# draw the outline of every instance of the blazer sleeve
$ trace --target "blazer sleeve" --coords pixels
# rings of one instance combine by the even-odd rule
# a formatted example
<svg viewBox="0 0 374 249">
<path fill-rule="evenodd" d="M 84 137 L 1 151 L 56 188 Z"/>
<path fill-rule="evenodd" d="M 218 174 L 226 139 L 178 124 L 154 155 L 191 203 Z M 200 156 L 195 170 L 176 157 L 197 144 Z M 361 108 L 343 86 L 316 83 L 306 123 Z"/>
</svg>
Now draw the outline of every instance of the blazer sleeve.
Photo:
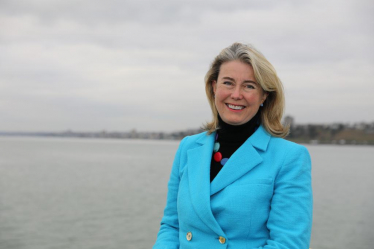
<svg viewBox="0 0 374 249">
<path fill-rule="evenodd" d="M 160 229 L 158 233 L 156 242 L 152 249 L 179 249 L 179 227 L 177 207 L 177 199 L 179 186 L 180 176 L 180 164 L 183 145 L 186 138 L 184 138 L 181 142 L 175 156 L 169 180 L 168 185 L 168 192 L 167 197 L 166 206 L 164 210 L 164 215 L 161 221 Z"/>
<path fill-rule="evenodd" d="M 264 247 L 259 247 L 262 249 L 308 249 L 310 241 L 312 222 L 312 216 L 313 202 L 311 180 L 311 161 L 310 156 L 307 150 L 304 146 L 293 144 L 296 148 L 287 148 L 287 150 L 283 165 L 279 171 L 274 184 L 274 192 L 271 203 L 271 209 L 266 227 L 270 230 L 270 237 Z"/>
</svg>

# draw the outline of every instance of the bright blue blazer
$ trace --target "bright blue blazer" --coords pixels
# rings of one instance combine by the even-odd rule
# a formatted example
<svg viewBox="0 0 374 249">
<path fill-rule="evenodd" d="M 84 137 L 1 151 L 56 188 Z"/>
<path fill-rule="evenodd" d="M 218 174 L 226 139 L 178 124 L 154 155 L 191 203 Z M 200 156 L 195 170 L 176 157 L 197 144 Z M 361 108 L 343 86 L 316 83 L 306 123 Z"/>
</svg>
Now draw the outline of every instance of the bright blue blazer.
<svg viewBox="0 0 374 249">
<path fill-rule="evenodd" d="M 253 249 L 309 249 L 312 220 L 311 159 L 305 147 L 280 138 L 272 137 L 261 125 L 255 132 L 230 158 L 212 182 L 210 182 L 210 167 L 215 133 L 208 136 L 206 132 L 184 138 L 181 142 L 176 154 L 168 186 L 167 201 L 154 249 L 217 249 L 221 248 L 240 249 L 244 248 Z"/>
</svg>

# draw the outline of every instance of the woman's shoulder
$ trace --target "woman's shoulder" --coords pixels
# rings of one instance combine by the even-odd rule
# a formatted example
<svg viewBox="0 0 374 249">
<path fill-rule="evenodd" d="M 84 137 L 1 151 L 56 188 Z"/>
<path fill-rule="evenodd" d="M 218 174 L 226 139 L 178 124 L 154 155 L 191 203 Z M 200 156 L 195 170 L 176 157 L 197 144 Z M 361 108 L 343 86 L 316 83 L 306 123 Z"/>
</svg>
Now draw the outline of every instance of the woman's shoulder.
<svg viewBox="0 0 374 249">
<path fill-rule="evenodd" d="M 266 151 L 270 149 L 270 151 L 288 151 L 295 151 L 306 150 L 305 146 L 296 143 L 283 138 L 273 136 L 262 126 L 260 126 L 252 136 L 250 139 L 249 139 L 254 146 L 264 151 Z"/>
<path fill-rule="evenodd" d="M 296 143 L 283 138 L 273 137 L 271 137 L 269 144 L 269 152 L 273 155 L 277 155 L 284 159 L 285 162 L 289 161 L 293 162 L 298 161 L 306 161 L 310 163 L 311 159 L 310 158 L 310 154 L 308 150 L 304 145 L 298 144 Z"/>
<path fill-rule="evenodd" d="M 283 151 L 287 154 L 289 155 L 294 154 L 309 154 L 308 150 L 304 145 L 293 142 L 288 140 L 284 138 L 274 137 L 273 137 L 270 139 L 269 148 L 279 150 L 279 149 Z"/>
<path fill-rule="evenodd" d="M 180 157 L 186 157 L 189 150 L 199 147 L 203 144 L 210 141 L 208 140 L 211 139 L 213 135 L 211 133 L 210 135 L 206 132 L 202 132 L 197 134 L 185 136 L 180 142 L 178 149 L 178 153 L 182 156 Z"/>
</svg>

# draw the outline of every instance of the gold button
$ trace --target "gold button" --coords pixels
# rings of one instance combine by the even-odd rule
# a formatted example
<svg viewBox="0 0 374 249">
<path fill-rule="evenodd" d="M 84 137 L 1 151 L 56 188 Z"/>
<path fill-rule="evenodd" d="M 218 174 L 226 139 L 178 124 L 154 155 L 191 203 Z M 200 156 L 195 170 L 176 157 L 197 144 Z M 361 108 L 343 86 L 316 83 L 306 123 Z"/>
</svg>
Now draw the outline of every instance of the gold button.
<svg viewBox="0 0 374 249">
<path fill-rule="evenodd" d="M 188 232 L 186 236 L 186 239 L 189 241 L 193 240 L 192 239 L 192 233 L 190 232 Z"/>
<path fill-rule="evenodd" d="M 225 244 L 226 240 L 224 237 L 220 236 L 219 238 L 219 242 L 222 244 Z"/>
</svg>

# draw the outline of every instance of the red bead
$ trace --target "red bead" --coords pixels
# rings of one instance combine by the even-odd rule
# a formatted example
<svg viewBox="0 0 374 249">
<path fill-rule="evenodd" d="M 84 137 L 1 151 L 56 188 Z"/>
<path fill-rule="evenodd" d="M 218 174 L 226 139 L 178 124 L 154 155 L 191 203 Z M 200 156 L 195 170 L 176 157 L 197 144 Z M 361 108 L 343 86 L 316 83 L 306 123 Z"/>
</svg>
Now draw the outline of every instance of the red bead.
<svg viewBox="0 0 374 249">
<path fill-rule="evenodd" d="M 222 154 L 220 152 L 216 152 L 213 157 L 216 162 L 220 162 L 222 159 Z"/>
</svg>

